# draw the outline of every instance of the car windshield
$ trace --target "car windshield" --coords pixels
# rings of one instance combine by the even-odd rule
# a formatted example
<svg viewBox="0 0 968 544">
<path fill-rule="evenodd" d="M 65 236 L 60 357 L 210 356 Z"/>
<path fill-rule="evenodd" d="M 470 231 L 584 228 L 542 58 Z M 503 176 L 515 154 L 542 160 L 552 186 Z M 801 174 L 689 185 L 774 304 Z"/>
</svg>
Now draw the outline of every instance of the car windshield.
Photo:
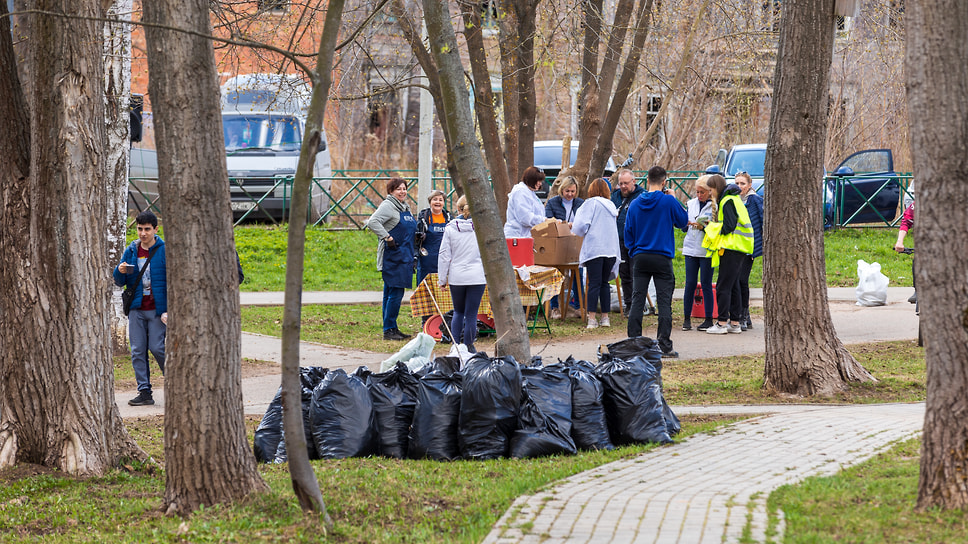
<svg viewBox="0 0 968 544">
<path fill-rule="evenodd" d="M 736 173 L 746 171 L 750 176 L 755 178 L 764 176 L 765 153 L 765 149 L 754 149 L 752 150 L 738 150 L 734 152 L 730 163 L 727 168 L 726 176 L 733 177 Z"/>
<path fill-rule="evenodd" d="M 562 151 L 560 146 L 553 147 L 534 147 L 534 164 L 540 166 L 557 167 L 561 167 L 561 153 Z M 570 159 L 573 163 L 577 156 L 577 147 L 572 147 Z"/>
<path fill-rule="evenodd" d="M 301 136 L 299 123 L 295 117 L 283 115 L 260 115 L 234 116 L 223 116 L 223 132 L 226 150 L 230 152 L 253 148 L 269 149 L 279 151 L 299 151 L 301 144 Z"/>
</svg>

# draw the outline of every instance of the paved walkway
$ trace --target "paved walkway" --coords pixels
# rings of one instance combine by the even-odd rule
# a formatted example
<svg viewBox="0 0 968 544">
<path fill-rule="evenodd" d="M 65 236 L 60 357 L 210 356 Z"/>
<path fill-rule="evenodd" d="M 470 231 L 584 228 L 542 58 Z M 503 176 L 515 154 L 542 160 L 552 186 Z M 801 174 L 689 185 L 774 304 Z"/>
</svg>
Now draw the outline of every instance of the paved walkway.
<svg viewBox="0 0 968 544">
<path fill-rule="evenodd" d="M 814 475 L 832 474 L 846 466 L 863 461 L 897 441 L 919 434 L 923 422 L 924 404 L 829 406 L 804 405 L 673 407 L 675 413 L 749 413 L 766 415 L 732 425 L 719 433 L 694 436 L 679 444 L 660 448 L 636 458 L 613 463 L 574 476 L 541 493 L 518 498 L 483 542 L 490 544 L 532 543 L 675 543 L 738 542 L 747 527 L 752 541 L 764 541 L 767 521 L 765 502 L 772 489 Z M 906 300 L 911 288 L 889 288 L 888 306 L 873 308 L 855 307 L 854 288 L 832 288 L 827 291 L 834 323 L 844 343 L 916 337 L 917 319 Z M 300 349 L 302 365 L 354 368 L 365 363 L 374 369 L 387 355 L 303 342 Z M 534 338 L 531 343 L 547 357 L 574 355 L 592 360 L 598 344 L 612 339 Z M 279 387 L 279 374 L 243 379 L 244 412 L 261 416 Z M 762 353 L 764 348 L 762 321 L 755 321 L 757 328 L 717 344 L 719 354 Z M 245 333 L 242 338 L 243 357 L 280 361 L 280 339 Z M 306 292 L 303 298 L 304 304 L 337 304 L 380 303 L 381 293 L 365 292 L 331 293 Z M 690 358 L 709 356 L 710 344 L 706 334 L 673 330 L 673 339 L 685 365 Z M 156 390 L 156 406 L 128 407 L 125 400 L 135 392 L 116 391 L 122 418 L 164 414 L 164 394 Z M 241 293 L 243 305 L 281 305 L 283 293 Z M 751 299 L 761 300 L 762 290 L 751 290 Z M 615 340 L 625 336 L 621 330 L 615 330 Z"/>
<path fill-rule="evenodd" d="M 739 542 L 745 529 L 754 542 L 764 542 L 767 525 L 766 501 L 770 492 L 782 485 L 800 481 L 808 476 L 832 474 L 847 466 L 864 461 L 895 442 L 918 435 L 923 422 L 924 404 L 832 406 L 741 407 L 757 414 L 776 409 L 776 413 L 731 425 L 724 432 L 696 435 L 674 446 L 662 447 L 633 459 L 610 463 L 572 477 L 543 492 L 518 498 L 485 539 L 484 544 L 631 543 L 681 543 L 685 544 Z M 735 407 L 705 407 L 706 412 L 741 411 Z M 682 414 L 691 409 L 675 409 Z"/>
</svg>

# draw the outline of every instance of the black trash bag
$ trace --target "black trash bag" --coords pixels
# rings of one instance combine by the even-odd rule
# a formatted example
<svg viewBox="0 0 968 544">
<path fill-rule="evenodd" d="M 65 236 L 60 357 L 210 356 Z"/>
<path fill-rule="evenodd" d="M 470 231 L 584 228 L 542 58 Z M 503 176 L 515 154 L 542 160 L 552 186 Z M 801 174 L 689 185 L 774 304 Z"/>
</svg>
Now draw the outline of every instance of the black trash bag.
<svg viewBox="0 0 968 544">
<path fill-rule="evenodd" d="M 409 431 L 413 419 L 418 387 L 418 380 L 410 371 L 406 364 L 398 362 L 394 368 L 386 372 L 371 375 L 367 384 L 372 402 L 374 415 L 374 428 L 377 444 L 377 453 L 387 457 L 401 459 L 406 458 Z"/>
<path fill-rule="evenodd" d="M 284 431 L 283 431 L 275 453 L 271 462 L 278 464 L 288 463 L 288 457 L 286 449 L 285 439 L 285 435 Z M 309 446 L 307 443 L 307 448 Z"/>
<path fill-rule="evenodd" d="M 369 378 L 373 373 L 366 365 L 361 365 L 352 375 L 358 377 L 365 385 Z"/>
<path fill-rule="evenodd" d="M 628 361 L 637 356 L 643 357 L 654 365 L 661 365 L 661 358 L 662 352 L 657 342 L 653 338 L 639 336 L 630 338 L 606 345 L 607 353 L 614 358 L 620 359 Z"/>
<path fill-rule="evenodd" d="M 257 461 L 267 463 L 276 461 L 279 444 L 283 439 L 283 415 L 281 395 L 283 390 L 280 388 L 267 410 L 255 432 L 254 441 L 254 451 Z M 302 388 L 302 412 L 307 443 L 308 455 L 310 459 L 318 459 L 312 439 L 309 417 L 309 408 L 313 388 L 325 377 L 328 369 L 321 367 L 305 367 L 300 369 L 300 377 Z"/>
<path fill-rule="evenodd" d="M 505 457 L 509 452 L 510 439 L 516 429 L 518 412 L 522 394 L 522 381 L 520 367 L 513 357 L 489 358 L 479 352 L 467 361 L 463 370 L 463 390 L 460 411 L 459 429 L 460 451 L 464 458 L 481 460 Z"/>
<path fill-rule="evenodd" d="M 442 461 L 456 460 L 460 458 L 458 434 L 462 393 L 462 377 L 460 373 L 447 373 L 436 370 L 419 379 L 416 403 L 412 425 L 410 429 L 408 455 L 412 459 L 421 459 L 426 458 Z"/>
<path fill-rule="evenodd" d="M 612 356 L 620 359 L 629 360 L 636 356 L 645 357 L 656 369 L 658 373 L 658 381 L 660 389 L 664 388 L 661 374 L 662 366 L 661 349 L 656 341 L 647 337 L 633 337 L 606 346 L 608 353 Z M 663 407 L 666 424 L 670 436 L 674 436 L 681 431 L 681 424 L 663 397 Z"/>
<path fill-rule="evenodd" d="M 618 359 L 606 354 L 602 356 L 603 362 L 593 371 L 604 387 L 603 399 L 611 440 L 616 444 L 658 442 L 656 443 L 672 443 L 663 413 L 665 403 L 662 396 L 658 370 L 645 358 L 637 356 L 627 360 Z"/>
<path fill-rule="evenodd" d="M 560 365 L 570 378 L 572 390 L 572 424 L 571 435 L 579 449 L 586 450 L 613 450 L 614 446 L 610 439 L 603 400 L 603 386 L 599 380 L 594 374 L 594 365 L 587 361 L 574 359 L 571 355 L 565 361 L 548 367 L 552 368 Z"/>
<path fill-rule="evenodd" d="M 366 386 L 358 376 L 346 374 L 341 368 L 329 372 L 313 391 L 310 413 L 311 417 L 312 437 L 319 457 L 323 459 L 338 459 L 373 454 L 373 407 L 369 392 Z"/>
<path fill-rule="evenodd" d="M 258 462 L 271 463 L 275 459 L 278 446 L 282 439 L 283 427 L 282 392 L 281 387 L 270 404 L 254 434 L 254 453 Z"/>
<path fill-rule="evenodd" d="M 572 396 L 570 378 L 560 369 L 551 368 L 547 369 L 530 367 L 521 370 L 524 382 L 524 394 L 518 418 L 518 428 L 511 439 L 510 454 L 511 458 L 526 458 L 560 454 L 575 454 L 577 451 L 575 443 L 570 435 L 571 431 Z"/>
<path fill-rule="evenodd" d="M 454 314 L 454 310 L 451 310 L 441 316 L 443 321 L 438 325 L 438 329 L 441 335 L 440 343 L 447 344 L 453 343 L 449 330 Z"/>
<path fill-rule="evenodd" d="M 450 375 L 460 371 L 460 358 L 455 356 L 439 356 L 413 373 L 419 380 L 433 372 L 438 372 L 446 375 Z"/>
</svg>

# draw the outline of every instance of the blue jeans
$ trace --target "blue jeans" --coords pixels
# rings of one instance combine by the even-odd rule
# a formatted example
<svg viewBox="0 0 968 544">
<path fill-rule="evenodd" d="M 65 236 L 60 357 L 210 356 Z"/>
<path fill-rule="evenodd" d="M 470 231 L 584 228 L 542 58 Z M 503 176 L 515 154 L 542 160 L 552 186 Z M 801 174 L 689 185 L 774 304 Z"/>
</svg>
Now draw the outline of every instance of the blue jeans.
<svg viewBox="0 0 968 544">
<path fill-rule="evenodd" d="M 480 285 L 451 285 L 450 290 L 454 308 L 454 313 L 451 324 L 451 331 L 454 336 L 453 340 L 454 344 L 463 343 L 472 353 L 476 351 L 473 345 L 477 334 L 477 314 L 486 285 L 481 283 Z"/>
<path fill-rule="evenodd" d="M 703 304 L 707 321 L 713 319 L 713 294 L 712 283 L 713 271 L 710 258 L 689 256 L 685 256 L 684 312 L 685 320 L 689 320 L 692 314 L 697 278 L 700 283 L 703 296 Z"/>
<path fill-rule="evenodd" d="M 609 276 L 615 262 L 615 257 L 599 257 L 585 262 L 585 266 L 588 280 L 587 311 L 592 313 L 596 312 L 596 307 L 600 305 L 602 315 L 610 312 L 611 302 L 609 282 Z"/>
<path fill-rule="evenodd" d="M 129 335 L 132 363 L 139 392 L 144 391 L 151 393 L 152 389 L 150 382 L 150 370 L 147 358 L 148 350 L 153 354 L 163 374 L 165 361 L 165 344 L 166 326 L 154 310 L 148 310 L 132 309 L 128 317 L 129 321 Z"/>
<path fill-rule="evenodd" d="M 400 310 L 405 289 L 401 288 L 388 287 L 385 283 L 384 287 L 382 304 L 383 324 L 383 330 L 386 331 L 398 328 L 397 319 Z"/>
</svg>

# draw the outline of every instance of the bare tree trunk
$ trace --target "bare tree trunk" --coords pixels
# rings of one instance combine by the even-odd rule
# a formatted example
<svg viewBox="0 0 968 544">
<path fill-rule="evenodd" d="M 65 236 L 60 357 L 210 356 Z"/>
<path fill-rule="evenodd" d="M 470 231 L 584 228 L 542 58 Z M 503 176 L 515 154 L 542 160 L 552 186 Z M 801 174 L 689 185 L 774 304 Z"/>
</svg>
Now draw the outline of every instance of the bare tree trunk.
<svg viewBox="0 0 968 544">
<path fill-rule="evenodd" d="M 534 149 L 536 110 L 534 47 L 538 0 L 519 0 L 514 4 L 517 12 L 518 29 L 517 33 L 519 53 L 516 57 L 517 61 L 515 72 L 517 80 L 516 84 L 517 104 L 519 111 L 518 118 L 520 129 L 518 134 L 517 153 L 518 172 L 522 172 L 534 164 Z"/>
<path fill-rule="evenodd" d="M 131 26 L 122 22 L 130 22 L 133 0 L 115 0 L 108 10 L 107 17 L 110 21 L 104 24 L 105 45 L 104 49 L 107 139 L 107 217 L 108 263 L 119 263 L 126 245 L 126 230 L 130 137 L 130 121 L 129 106 L 131 82 Z M 111 339 L 114 356 L 127 354 L 127 318 L 122 311 L 120 286 L 112 289 L 109 308 Z"/>
<path fill-rule="evenodd" d="M 449 128 L 443 121 L 444 117 L 440 97 L 440 80 L 436 66 L 432 56 L 423 44 L 423 39 L 408 11 L 404 7 L 401 0 L 393 0 L 389 5 L 391 11 L 396 18 L 406 41 L 407 41 L 427 79 L 430 93 L 433 96 L 437 117 L 441 122 L 441 127 L 446 147 L 446 161 L 449 174 L 460 194 L 463 191 L 460 186 L 452 150 Z"/>
<path fill-rule="evenodd" d="M 918 178 L 916 275 L 927 364 L 927 396 L 918 495 L 918 508 L 965 508 L 968 504 L 968 489 L 965 478 L 968 473 L 968 420 L 965 406 L 968 390 L 968 285 L 965 273 L 968 237 L 951 235 L 952 225 L 963 225 L 968 218 L 968 212 L 961 206 L 951 206 L 968 198 L 968 186 L 963 182 L 968 176 L 968 74 L 963 52 L 968 35 L 968 11 L 963 3 L 953 0 L 940 0 L 936 2 L 911 2 L 905 15 L 907 89 L 911 122 L 912 153 Z"/>
<path fill-rule="evenodd" d="M 649 31 L 651 20 L 652 0 L 640 0 L 639 8 L 636 15 L 636 26 L 634 36 L 613 98 L 608 104 L 607 113 L 590 162 L 587 182 L 604 174 L 604 168 L 612 152 L 612 144 L 616 128 L 626 105 L 637 71 L 645 41 Z M 603 108 L 606 102 L 600 102 Z"/>
<path fill-rule="evenodd" d="M 608 105 L 600 103 L 601 95 L 598 80 L 598 54 L 603 26 L 602 0 L 581 0 L 584 25 L 584 32 L 581 65 L 581 89 L 580 94 L 581 114 L 579 122 L 579 146 L 574 166 L 567 170 L 568 174 L 574 176 L 578 182 L 581 195 L 586 193 L 585 189 L 588 180 L 589 168 L 593 150 L 601 132 L 602 108 Z M 562 175 L 567 167 L 563 165 Z"/>
<path fill-rule="evenodd" d="M 519 132 L 520 118 L 518 87 L 518 81 L 516 72 L 519 62 L 520 51 L 518 46 L 520 42 L 517 4 L 515 0 L 498 0 L 498 5 L 500 12 L 498 19 L 501 39 L 499 41 L 501 60 L 504 127 L 504 157 L 506 161 L 509 178 L 513 184 L 519 181 L 524 169 L 518 163 Z M 505 208 L 500 215 L 506 216 L 506 197 Z"/>
<path fill-rule="evenodd" d="M 469 60 L 474 81 L 475 108 L 485 151 L 485 156 L 490 173 L 493 189 L 502 221 L 506 220 L 506 212 L 508 197 L 512 184 L 508 175 L 508 168 L 500 138 L 499 129 L 494 108 L 494 97 L 492 93 L 483 37 L 481 29 L 480 4 L 463 0 L 460 3 L 464 22 L 464 35 L 467 43 Z M 533 142 L 532 144 L 532 161 L 533 159 Z"/>
<path fill-rule="evenodd" d="M 302 410 L 299 349 L 301 322 L 301 301 L 305 252 L 305 233 L 307 216 L 299 210 L 307 210 L 316 154 L 322 141 L 323 124 L 329 91 L 332 83 L 332 71 L 334 52 L 345 0 L 330 0 L 326 12 L 325 21 L 320 42 L 310 106 L 293 188 L 292 209 L 298 211 L 290 215 L 287 255 L 285 302 L 282 337 L 282 395 L 286 449 L 293 489 L 303 511 L 321 512 L 326 525 L 333 523 L 326 510 L 315 473 L 309 461 Z"/>
<path fill-rule="evenodd" d="M 55 468 L 71 474 L 103 475 L 124 457 L 143 459 L 147 457 L 127 435 L 115 404 L 108 323 L 109 270 L 104 241 L 106 226 L 104 100 L 101 23 L 73 17 L 101 18 L 104 14 L 97 0 L 39 1 L 35 9 L 64 14 L 60 16 L 32 15 L 30 21 L 30 41 L 25 46 L 24 70 L 31 81 L 21 84 L 4 2 L 0 6 L 0 138 L 4 167 L 0 169 L 0 214 L 0 313 L 0 467 L 26 461 Z"/>
<path fill-rule="evenodd" d="M 874 377 L 854 359 L 841 343 L 833 326 L 828 305 L 824 259 L 822 209 L 816 204 L 823 200 L 816 170 L 822 164 L 830 66 L 834 34 L 833 3 L 826 0 L 794 0 L 783 4 L 765 172 L 767 200 L 773 202 L 792 202 L 792 206 L 766 206 L 764 226 L 764 306 L 766 335 L 765 388 L 779 392 L 800 395 L 831 395 L 845 389 L 847 381 L 873 381 Z"/>
<path fill-rule="evenodd" d="M 158 140 L 159 188 L 166 210 L 165 224 L 169 312 L 166 360 L 166 401 L 165 428 L 166 486 L 164 502 L 168 513 L 186 515 L 200 506 L 232 501 L 268 489 L 256 470 L 255 460 L 245 434 L 241 386 L 240 310 L 230 202 L 213 46 L 210 41 L 195 35 L 150 26 L 145 30 L 150 74 L 149 90 L 152 95 Z M 205 35 L 211 34 L 208 0 L 160 0 L 144 3 L 144 20 L 153 24 L 192 31 Z"/>
<path fill-rule="evenodd" d="M 498 355 L 510 355 L 522 362 L 530 361 L 530 347 L 525 317 L 516 285 L 515 273 L 512 267 L 503 233 L 503 225 L 493 193 L 488 182 L 468 102 L 463 69 L 448 6 L 440 0 L 422 0 L 432 51 L 440 71 L 443 107 L 447 114 L 444 118 L 451 128 L 451 134 L 455 143 L 454 156 L 475 223 L 475 230 L 487 279 L 498 339 L 495 349 Z"/>
</svg>

